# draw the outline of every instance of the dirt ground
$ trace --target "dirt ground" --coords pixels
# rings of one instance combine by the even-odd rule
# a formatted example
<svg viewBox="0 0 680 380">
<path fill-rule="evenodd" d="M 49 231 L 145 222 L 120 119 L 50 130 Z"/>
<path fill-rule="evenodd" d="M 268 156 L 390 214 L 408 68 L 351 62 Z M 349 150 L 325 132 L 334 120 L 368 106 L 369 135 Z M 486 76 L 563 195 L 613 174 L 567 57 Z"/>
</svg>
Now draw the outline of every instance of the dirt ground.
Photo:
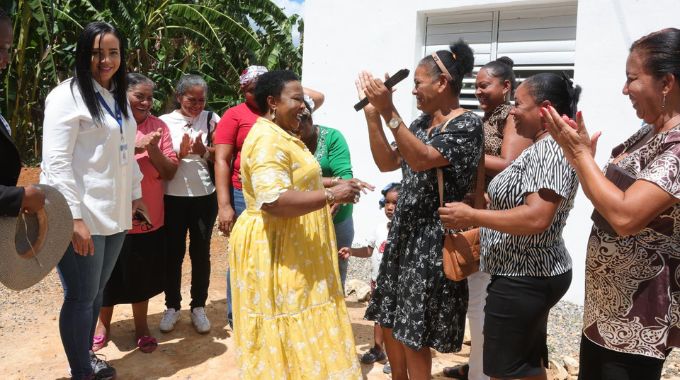
<svg viewBox="0 0 680 380">
<path fill-rule="evenodd" d="M 134 330 L 131 308 L 126 305 L 117 306 L 114 312 L 110 341 L 106 347 L 100 351 L 118 371 L 118 379 L 238 379 L 234 354 L 234 346 L 225 320 L 226 305 L 225 288 L 226 254 L 226 238 L 215 234 L 212 241 L 212 269 L 208 303 L 205 309 L 212 324 L 211 333 L 204 335 L 197 334 L 192 327 L 188 310 L 190 271 L 188 255 L 183 268 L 183 308 L 181 318 L 174 331 L 164 334 L 157 329 L 164 307 L 162 294 L 150 300 L 148 321 L 153 334 L 159 341 L 159 348 L 149 355 L 135 349 Z M 36 286 L 21 292 L 12 292 L 0 285 L 0 379 L 68 379 L 68 364 L 59 338 L 58 318 L 62 297 L 62 289 L 57 275 L 54 271 Z M 347 304 L 355 336 L 357 353 L 361 354 L 372 345 L 373 333 L 372 323 L 362 319 L 366 305 L 348 300 Z M 442 367 L 466 361 L 469 348 L 465 345 L 460 355 L 433 353 L 433 378 L 441 378 Z M 385 379 L 390 377 L 382 374 L 382 364 L 362 365 L 362 371 L 365 379 Z M 38 179 L 38 169 L 27 169 L 22 172 L 21 184 L 36 183 Z"/>
</svg>

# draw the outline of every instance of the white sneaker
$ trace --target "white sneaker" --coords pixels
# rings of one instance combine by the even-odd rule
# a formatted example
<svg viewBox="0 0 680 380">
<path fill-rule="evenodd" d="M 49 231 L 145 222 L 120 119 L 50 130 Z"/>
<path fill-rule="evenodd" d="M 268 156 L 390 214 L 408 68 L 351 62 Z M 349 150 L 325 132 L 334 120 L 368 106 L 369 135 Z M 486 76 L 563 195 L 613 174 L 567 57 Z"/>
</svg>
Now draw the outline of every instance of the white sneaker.
<svg viewBox="0 0 680 380">
<path fill-rule="evenodd" d="M 197 307 L 192 310 L 191 315 L 192 323 L 198 333 L 204 334 L 209 332 L 211 328 L 210 323 L 206 315 L 204 307 Z"/>
<path fill-rule="evenodd" d="M 164 313 L 159 325 L 160 332 L 169 332 L 173 330 L 176 323 L 180 317 L 180 311 L 173 308 L 168 308 Z M 193 320 L 193 315 L 192 318 Z"/>
</svg>

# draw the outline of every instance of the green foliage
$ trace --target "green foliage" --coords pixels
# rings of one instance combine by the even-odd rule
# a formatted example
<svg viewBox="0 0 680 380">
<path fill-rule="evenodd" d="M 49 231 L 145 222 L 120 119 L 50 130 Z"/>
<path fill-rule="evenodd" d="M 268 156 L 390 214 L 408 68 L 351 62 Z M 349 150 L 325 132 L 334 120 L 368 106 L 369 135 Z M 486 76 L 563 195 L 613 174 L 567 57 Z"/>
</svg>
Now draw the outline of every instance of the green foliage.
<svg viewBox="0 0 680 380">
<path fill-rule="evenodd" d="M 8 69 L 2 72 L 2 96 L 0 111 L 9 121 L 24 161 L 30 164 L 40 161 L 41 140 L 45 97 L 60 82 L 72 76 L 77 38 L 84 26 L 91 21 L 107 21 L 116 26 L 127 40 L 127 66 L 129 72 L 140 72 L 156 82 L 154 113 L 160 114 L 171 110 L 174 104 L 174 86 L 181 75 L 189 73 L 202 75 L 209 84 L 208 108 L 219 113 L 240 102 L 238 79 L 241 70 L 252 64 L 264 65 L 271 69 L 289 69 L 301 74 L 302 45 L 295 47 L 292 37 L 293 30 L 302 32 L 303 24 L 299 16 L 288 17 L 270 0 L 74 0 L 13 0 L 0 3 L 13 17 L 15 51 Z"/>
</svg>

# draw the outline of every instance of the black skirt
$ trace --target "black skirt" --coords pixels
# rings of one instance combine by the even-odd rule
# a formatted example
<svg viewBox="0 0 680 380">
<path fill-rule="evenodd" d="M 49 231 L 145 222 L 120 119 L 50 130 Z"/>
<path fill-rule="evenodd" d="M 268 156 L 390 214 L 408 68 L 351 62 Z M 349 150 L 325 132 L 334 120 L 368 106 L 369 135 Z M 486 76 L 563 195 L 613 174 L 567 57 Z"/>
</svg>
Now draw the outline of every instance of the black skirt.
<svg viewBox="0 0 680 380">
<path fill-rule="evenodd" d="M 557 303 L 566 292 L 571 282 L 572 271 L 570 270 L 563 274 L 551 277 L 507 276 L 493 276 L 487 290 L 484 325 L 483 366 L 485 375 L 496 378 L 520 378 L 539 375 L 548 367 L 547 326 L 550 309 Z"/>
<path fill-rule="evenodd" d="M 118 304 L 124 304 L 141 302 L 161 293 L 164 288 L 165 258 L 165 231 L 163 227 L 151 232 L 138 234 L 127 234 L 121 252 L 111 275 L 104 290 L 102 306 L 112 306 Z"/>
</svg>

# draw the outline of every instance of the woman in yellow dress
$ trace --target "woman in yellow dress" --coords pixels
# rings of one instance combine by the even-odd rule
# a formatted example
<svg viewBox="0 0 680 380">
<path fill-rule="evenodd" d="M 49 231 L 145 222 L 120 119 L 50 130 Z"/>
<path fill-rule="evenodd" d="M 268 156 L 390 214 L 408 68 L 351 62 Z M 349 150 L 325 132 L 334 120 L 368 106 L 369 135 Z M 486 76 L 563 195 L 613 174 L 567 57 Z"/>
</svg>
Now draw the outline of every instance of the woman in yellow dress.
<svg viewBox="0 0 680 380">
<path fill-rule="evenodd" d="M 233 290 L 234 334 L 241 379 L 361 379 L 351 326 L 344 301 L 338 270 L 338 258 L 332 220 L 328 205 L 335 203 L 351 203 L 359 200 L 360 188 L 356 180 L 343 181 L 334 187 L 324 189 L 319 164 L 298 137 L 301 116 L 307 112 L 303 100 L 303 90 L 297 76 L 289 71 L 272 71 L 259 77 L 255 90 L 255 97 L 263 116 L 256 121 L 244 143 L 241 155 L 241 171 L 246 210 L 237 220 L 230 238 L 230 264 Z"/>
</svg>

